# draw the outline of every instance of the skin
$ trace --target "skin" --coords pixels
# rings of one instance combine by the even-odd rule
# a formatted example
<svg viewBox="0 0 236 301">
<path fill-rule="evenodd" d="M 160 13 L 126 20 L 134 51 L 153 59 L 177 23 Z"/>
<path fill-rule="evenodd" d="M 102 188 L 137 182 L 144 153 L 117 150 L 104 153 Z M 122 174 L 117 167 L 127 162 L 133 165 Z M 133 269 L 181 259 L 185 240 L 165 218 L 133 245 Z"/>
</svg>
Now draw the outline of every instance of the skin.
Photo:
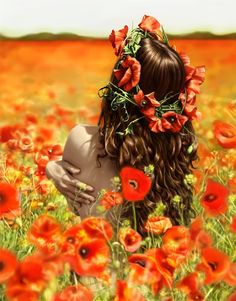
<svg viewBox="0 0 236 301">
<path fill-rule="evenodd" d="M 112 190 L 111 179 L 112 178 L 119 175 L 115 164 L 108 156 L 100 159 L 101 165 L 100 169 L 97 165 L 96 158 L 98 153 L 101 153 L 101 146 L 98 140 L 98 126 L 82 125 L 78 125 L 72 129 L 67 139 L 64 149 L 63 158 L 59 161 L 50 161 L 47 166 L 46 171 L 47 177 L 53 181 L 57 189 L 67 198 L 68 204 L 71 210 L 80 215 L 81 219 L 91 215 L 98 215 L 99 213 L 96 209 L 96 196 L 101 189 Z M 84 191 L 78 191 L 78 188 L 81 183 L 86 183 L 87 187 Z"/>
</svg>

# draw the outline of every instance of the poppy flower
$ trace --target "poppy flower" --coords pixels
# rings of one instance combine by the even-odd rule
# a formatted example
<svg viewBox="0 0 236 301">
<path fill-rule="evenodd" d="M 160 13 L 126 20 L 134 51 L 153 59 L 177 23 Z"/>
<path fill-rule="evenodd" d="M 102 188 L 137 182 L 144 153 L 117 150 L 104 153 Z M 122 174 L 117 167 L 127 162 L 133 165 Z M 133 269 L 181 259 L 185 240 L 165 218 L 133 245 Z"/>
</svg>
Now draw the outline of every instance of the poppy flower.
<svg viewBox="0 0 236 301">
<path fill-rule="evenodd" d="M 228 284 L 232 286 L 236 286 L 236 262 L 230 264 L 230 268 L 229 269 L 224 277 L 224 281 Z"/>
<path fill-rule="evenodd" d="M 137 232 L 131 228 L 123 228 L 119 229 L 119 240 L 124 247 L 126 251 L 130 252 L 134 252 L 140 247 L 142 239 L 141 235 Z"/>
<path fill-rule="evenodd" d="M 202 198 L 201 199 L 201 203 L 204 208 L 206 212 L 209 216 L 216 216 L 220 214 L 224 214 L 227 211 L 228 205 L 227 199 L 229 192 L 227 188 L 221 184 L 212 180 L 213 179 L 208 179 L 206 190 Z"/>
<path fill-rule="evenodd" d="M 152 217 L 148 218 L 147 223 L 146 221 L 145 227 L 144 225 L 146 231 L 157 235 L 165 233 L 167 230 L 168 229 L 172 227 L 172 224 L 169 218 L 164 216 L 155 216 L 157 217 Z"/>
<path fill-rule="evenodd" d="M 109 258 L 110 256 L 109 249 L 104 239 L 89 238 L 81 241 L 81 242 L 76 248 L 75 256 L 67 257 L 67 261 L 71 267 L 78 275 L 85 276 L 99 277 L 105 270 L 110 259 Z"/>
<path fill-rule="evenodd" d="M 18 125 L 8 126 L 10 125 L 6 125 L 1 127 L 0 128 L 0 142 L 3 143 L 4 143 L 14 138 L 14 134 L 17 129 L 19 129 L 19 126 Z"/>
<path fill-rule="evenodd" d="M 128 259 L 130 267 L 130 271 L 128 280 L 132 283 L 143 285 L 141 284 L 150 284 L 150 285 L 160 281 L 162 276 L 156 267 L 156 263 L 155 258 L 146 254 L 132 254 Z"/>
<path fill-rule="evenodd" d="M 168 130 L 172 132 L 178 132 L 182 129 L 183 125 L 187 122 L 188 118 L 189 117 L 170 111 L 167 112 L 163 114 L 161 120 L 162 130 L 160 128 L 160 131 L 165 131 Z"/>
<path fill-rule="evenodd" d="M 228 297 L 227 301 L 236 301 L 236 292 L 234 292 Z"/>
<path fill-rule="evenodd" d="M 145 95 L 144 94 L 142 90 L 138 90 L 140 91 L 135 95 L 134 94 L 134 99 L 137 104 L 140 108 L 141 111 L 148 119 L 153 120 L 153 117 L 155 120 L 155 108 L 160 107 L 160 103 L 155 99 L 155 93 L 153 92 L 150 93 Z"/>
<path fill-rule="evenodd" d="M 29 241 L 36 245 L 39 250 L 45 251 L 52 252 L 56 250 L 58 246 L 59 241 L 61 238 L 61 228 L 57 221 L 53 218 L 47 215 L 41 215 L 34 221 L 28 233 L 28 237 Z"/>
<path fill-rule="evenodd" d="M 139 83 L 140 78 L 141 66 L 139 62 L 133 57 L 127 55 L 120 65 L 119 68 L 114 70 L 114 74 L 116 78 L 119 82 L 118 83 L 118 87 L 123 87 L 124 91 L 129 91 Z"/>
<path fill-rule="evenodd" d="M 236 217 L 235 215 L 232 219 L 231 227 L 230 227 L 232 232 L 236 234 Z"/>
<path fill-rule="evenodd" d="M 142 20 L 140 24 L 138 25 L 139 27 L 140 28 L 145 31 L 152 32 L 156 32 L 160 30 L 160 26 L 161 26 L 160 24 L 154 17 L 150 16 L 144 15 Z"/>
<path fill-rule="evenodd" d="M 8 250 L 2 249 L 0 249 L 0 283 L 3 283 L 9 279 L 14 273 L 16 269 L 17 265 L 17 261 L 16 257 L 13 253 Z"/>
<path fill-rule="evenodd" d="M 161 280 L 153 286 L 153 291 L 155 294 L 164 286 L 171 288 L 173 287 L 173 272 L 174 274 L 175 267 L 169 264 L 168 259 L 168 255 L 164 252 L 162 248 L 152 248 L 154 249 L 149 249 L 145 254 L 150 257 L 154 258 L 156 265 L 156 270 L 160 273 L 161 277 Z"/>
<path fill-rule="evenodd" d="M 188 293 L 198 291 L 199 287 L 198 274 L 197 272 L 194 272 L 190 273 L 182 279 L 176 284 L 177 289 L 178 288 L 187 294 L 190 294 Z"/>
<path fill-rule="evenodd" d="M 214 124 L 214 132 L 215 138 L 216 138 L 218 143 L 224 148 L 230 149 L 231 148 L 236 148 L 236 128 L 231 125 L 226 123 L 222 121 L 215 121 Z"/>
<path fill-rule="evenodd" d="M 79 284 L 76 286 L 69 286 L 64 289 L 59 293 L 57 293 L 54 297 L 53 301 L 65 301 L 69 300 L 78 301 L 84 301 L 84 300 L 88 301 L 92 301 L 93 299 L 93 295 L 92 291 L 83 285 Z"/>
<path fill-rule="evenodd" d="M 109 209 L 115 206 L 123 203 L 123 198 L 121 194 L 119 192 L 107 191 L 102 197 L 99 201 L 102 206 L 106 209 Z"/>
<path fill-rule="evenodd" d="M 162 240 L 162 247 L 163 251 L 167 254 L 176 253 L 185 256 L 188 254 L 190 247 L 190 234 L 189 229 L 183 226 L 173 226 L 164 233 Z"/>
<path fill-rule="evenodd" d="M 211 247 L 213 242 L 211 235 L 206 231 L 205 230 L 201 230 L 197 236 L 195 240 L 195 247 L 199 249 L 203 249 L 209 247 Z"/>
<path fill-rule="evenodd" d="M 117 55 L 117 56 L 121 54 L 124 44 L 124 42 L 128 32 L 128 26 L 126 25 L 125 24 L 124 28 L 117 31 L 113 30 L 112 31 L 109 37 L 109 41 L 111 42 L 112 46 L 115 50 L 115 55 Z"/>
<path fill-rule="evenodd" d="M 200 231 L 202 230 L 203 226 L 203 221 L 201 216 L 197 216 L 191 223 L 190 228 L 190 236 L 192 241 L 194 242 Z"/>
<path fill-rule="evenodd" d="M 230 267 L 230 262 L 228 256 L 224 253 L 214 248 L 210 247 L 202 250 L 201 255 L 201 261 L 202 262 L 197 265 L 197 270 L 201 271 L 205 273 L 205 284 L 209 284 L 222 280 L 228 271 Z"/>
<path fill-rule="evenodd" d="M 128 201 L 138 201 L 143 200 L 148 193 L 151 187 L 152 183 L 151 178 L 146 175 L 143 171 L 130 167 L 126 166 L 128 167 L 123 167 L 120 172 L 121 181 L 122 185 L 122 193 L 124 198 Z"/>
<path fill-rule="evenodd" d="M 88 235 L 92 238 L 104 238 L 108 240 L 112 239 L 113 233 L 112 227 L 109 222 L 107 222 L 104 218 L 94 217 L 90 217 L 85 219 L 84 219 L 81 224 L 81 225 Z"/>
<path fill-rule="evenodd" d="M 19 209 L 19 198 L 18 193 L 14 185 L 8 183 L 0 182 L 0 217 L 4 214 L 9 212 L 15 210 Z"/>
<path fill-rule="evenodd" d="M 116 291 L 116 295 L 113 301 L 126 301 L 131 300 L 140 301 L 144 301 L 146 300 L 139 291 L 139 290 L 130 285 L 126 282 L 121 280 L 117 280 Z"/>
</svg>

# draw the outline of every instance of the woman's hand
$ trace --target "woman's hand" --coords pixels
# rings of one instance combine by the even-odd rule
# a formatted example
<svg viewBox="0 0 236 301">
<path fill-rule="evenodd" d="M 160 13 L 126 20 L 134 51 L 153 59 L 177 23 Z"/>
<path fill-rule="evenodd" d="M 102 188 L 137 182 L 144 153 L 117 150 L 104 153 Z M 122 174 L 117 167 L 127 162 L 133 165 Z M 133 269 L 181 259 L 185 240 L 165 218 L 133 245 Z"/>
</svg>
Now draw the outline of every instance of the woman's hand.
<svg viewBox="0 0 236 301">
<path fill-rule="evenodd" d="M 55 186 L 59 192 L 63 194 L 67 198 L 70 208 L 77 212 L 80 207 L 84 204 L 89 204 L 95 202 L 95 197 L 94 197 L 88 193 L 94 191 L 93 187 L 82 182 L 75 177 L 80 173 L 80 170 L 64 160 L 59 161 L 49 161 L 46 168 L 46 173 L 47 177 L 53 181 Z"/>
</svg>

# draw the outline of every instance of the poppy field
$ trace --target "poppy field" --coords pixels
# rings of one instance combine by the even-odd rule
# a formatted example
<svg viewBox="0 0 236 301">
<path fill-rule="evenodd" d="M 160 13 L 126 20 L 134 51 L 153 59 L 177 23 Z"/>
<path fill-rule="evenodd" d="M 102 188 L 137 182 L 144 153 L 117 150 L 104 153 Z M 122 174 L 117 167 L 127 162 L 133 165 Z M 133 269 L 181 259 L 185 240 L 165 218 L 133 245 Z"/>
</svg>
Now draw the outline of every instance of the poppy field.
<svg viewBox="0 0 236 301">
<path fill-rule="evenodd" d="M 86 40 L 74 41 L 0 41 L 0 102 L 1 106 L 0 115 L 0 300 L 20 301 L 29 300 L 63 301 L 67 300 L 80 301 L 84 300 L 107 301 L 153 300 L 168 301 L 221 300 L 236 301 L 236 85 L 235 80 L 236 58 L 236 40 L 176 40 L 170 41 L 177 49 L 187 53 L 193 66 L 206 65 L 206 77 L 196 101 L 201 117 L 193 123 L 199 142 L 198 154 L 200 159 L 194 172 L 185 176 L 183 185 L 194 185 L 194 197 L 193 204 L 196 215 L 189 226 L 173 226 L 169 218 L 163 216 L 163 204 L 158 204 L 155 211 L 149 218 L 145 226 L 147 235 L 143 237 L 126 221 L 115 231 L 101 213 L 115 207 L 121 210 L 123 202 L 129 200 L 134 204 L 146 195 L 151 186 L 151 174 L 154 167 L 149 165 L 144 172 L 130 167 L 124 167 L 119 178 L 113 179 L 113 191 L 103 191 L 99 194 L 101 217 L 89 217 L 82 221 L 69 210 L 65 199 L 45 176 L 45 167 L 50 160 L 60 160 L 67 135 L 76 124 L 83 123 L 97 125 L 101 101 L 96 92 L 107 84 L 116 59 L 108 40 Z M 126 187 L 133 176 L 143 190 L 130 192 Z M 180 199 L 177 193 L 173 200 L 177 207 Z"/>
</svg>

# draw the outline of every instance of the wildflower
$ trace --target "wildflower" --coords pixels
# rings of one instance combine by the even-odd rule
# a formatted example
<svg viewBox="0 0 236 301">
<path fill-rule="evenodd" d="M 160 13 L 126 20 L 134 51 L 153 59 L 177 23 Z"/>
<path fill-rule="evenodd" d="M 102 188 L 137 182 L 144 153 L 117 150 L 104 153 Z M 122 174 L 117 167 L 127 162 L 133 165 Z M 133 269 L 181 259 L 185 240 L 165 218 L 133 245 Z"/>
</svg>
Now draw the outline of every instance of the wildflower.
<svg viewBox="0 0 236 301">
<path fill-rule="evenodd" d="M 210 179 L 208 179 L 208 180 L 205 193 L 201 199 L 201 203 L 204 208 L 206 212 L 209 216 L 217 216 L 217 215 L 225 213 L 228 207 L 228 204 L 227 199 L 229 192 L 227 188 L 221 184 L 214 181 Z"/>
<path fill-rule="evenodd" d="M 114 301 L 126 301 L 130 300 L 141 301 L 145 301 L 145 299 L 139 291 L 139 290 L 130 285 L 124 281 L 120 280 L 117 280 L 117 284 L 116 295 L 114 299 Z"/>
<path fill-rule="evenodd" d="M 0 283 L 3 283 L 9 279 L 14 273 L 16 269 L 17 265 L 17 261 L 16 257 L 13 253 L 8 250 L 2 249 L 0 249 Z"/>
<path fill-rule="evenodd" d="M 119 240 L 124 247 L 126 251 L 130 252 L 134 252 L 140 247 L 142 239 L 141 235 L 137 232 L 131 228 L 123 228 L 119 229 Z"/>
<path fill-rule="evenodd" d="M 138 201 L 143 200 L 149 191 L 152 183 L 150 177 L 146 176 L 145 173 L 137 169 L 130 167 L 123 167 L 120 173 L 122 185 L 122 193 L 124 198 L 128 201 Z"/>
<path fill-rule="evenodd" d="M 113 234 L 112 226 L 105 219 L 97 217 L 90 217 L 85 219 L 84 219 L 81 224 L 81 225 L 86 232 L 90 237 L 103 238 L 109 240 L 112 238 Z"/>
<path fill-rule="evenodd" d="M 74 258 L 69 262 L 73 270 L 79 275 L 98 277 L 104 272 L 110 259 L 109 258 L 109 249 L 104 239 L 90 238 L 85 239 L 77 246 Z"/>
<path fill-rule="evenodd" d="M 148 218 L 148 219 L 144 227 L 147 232 L 150 232 L 157 235 L 165 233 L 167 230 L 168 229 L 172 227 L 172 223 L 171 223 L 170 219 L 164 216 L 155 216 L 157 217 L 152 217 Z"/>
<path fill-rule="evenodd" d="M 233 126 L 222 121 L 215 121 L 214 124 L 214 133 L 215 137 L 220 145 L 225 148 L 229 149 L 230 148 L 236 148 L 236 131 L 234 127 Z"/>
<path fill-rule="evenodd" d="M 101 205 L 105 207 L 105 209 L 109 209 L 112 208 L 112 207 L 123 203 L 123 199 L 122 195 L 118 192 L 107 191 L 102 197 L 99 201 Z"/>
<path fill-rule="evenodd" d="M 61 228 L 60 226 L 55 219 L 47 215 L 41 215 L 34 221 L 28 233 L 28 237 L 29 241 L 36 245 L 38 249 L 47 252 L 52 252 L 56 250 L 58 246 L 59 241 L 61 237 Z"/>
<path fill-rule="evenodd" d="M 138 26 L 145 31 L 152 32 L 150 33 L 155 32 L 153 33 L 158 32 L 160 31 L 161 24 L 160 26 L 160 24 L 154 17 L 150 16 L 144 15 L 142 20 L 140 24 Z"/>
<path fill-rule="evenodd" d="M 19 208 L 19 198 L 18 193 L 16 189 L 12 184 L 0 182 L 0 217 L 7 213 L 11 212 L 13 210 L 18 210 Z"/>
<path fill-rule="evenodd" d="M 222 280 L 228 271 L 230 267 L 230 264 L 228 256 L 224 253 L 214 248 L 210 247 L 202 250 L 201 255 L 201 263 L 197 265 L 197 270 L 202 271 L 205 273 L 205 284 L 209 284 Z"/>
<path fill-rule="evenodd" d="M 232 219 L 232 222 L 230 227 L 232 232 L 236 234 L 236 217 L 235 215 Z"/>
<path fill-rule="evenodd" d="M 59 293 L 57 293 L 54 297 L 53 301 L 65 301 L 69 300 L 78 301 L 92 301 L 93 299 L 93 294 L 90 289 L 89 289 L 83 285 L 79 284 L 75 286 L 68 286 Z"/>
<path fill-rule="evenodd" d="M 236 262 L 234 262 L 230 264 L 230 268 L 229 269 L 224 277 L 224 281 L 228 284 L 232 286 L 236 286 Z"/>
</svg>

